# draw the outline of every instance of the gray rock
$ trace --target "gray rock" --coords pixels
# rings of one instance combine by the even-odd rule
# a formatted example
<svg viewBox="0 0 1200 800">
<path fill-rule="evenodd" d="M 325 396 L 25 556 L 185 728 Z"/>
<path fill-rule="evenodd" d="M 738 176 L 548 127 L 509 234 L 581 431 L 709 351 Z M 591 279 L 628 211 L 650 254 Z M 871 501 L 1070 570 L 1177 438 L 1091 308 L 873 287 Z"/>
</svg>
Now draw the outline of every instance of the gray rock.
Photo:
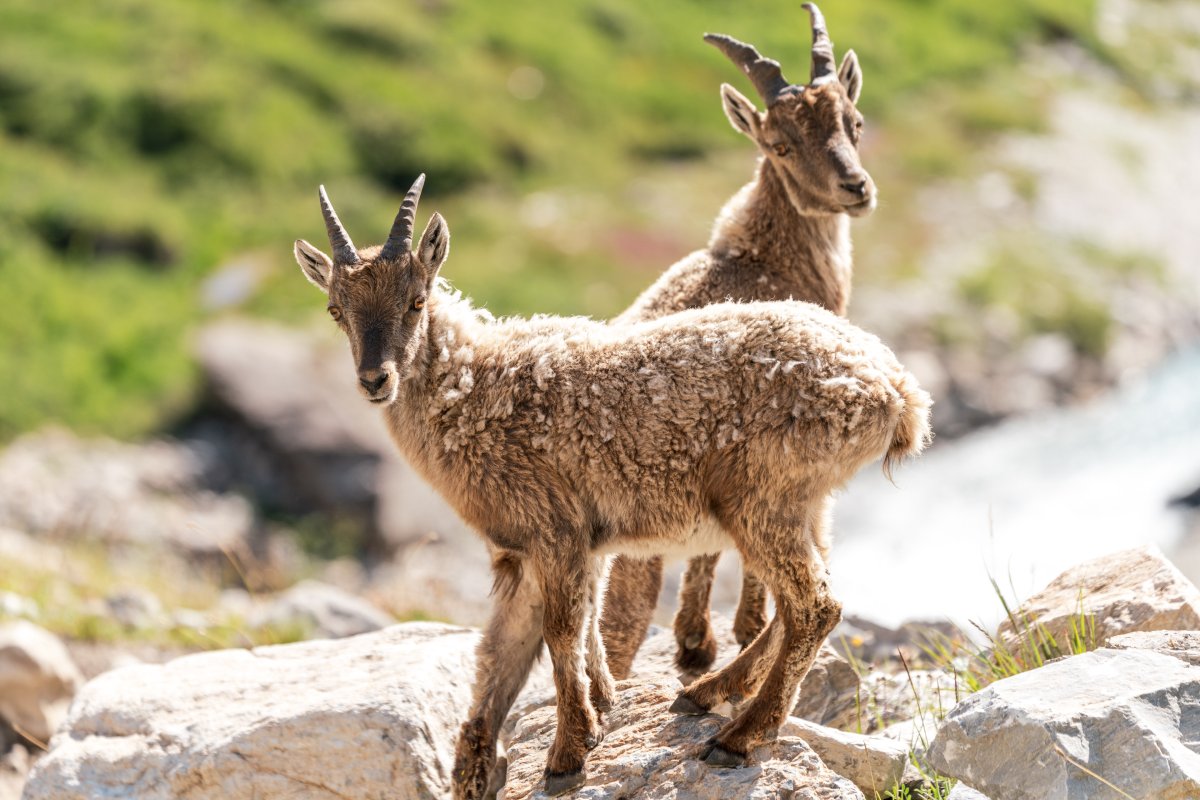
<svg viewBox="0 0 1200 800">
<path fill-rule="evenodd" d="M 80 535 L 111 542 L 167 543 L 184 552 L 224 560 L 223 551 L 245 547 L 253 528 L 253 512 L 242 497 L 216 494 L 206 489 L 204 460 L 189 446 L 166 440 L 133 445 L 104 439 L 82 440 L 63 430 L 49 430 L 20 437 L 0 453 L 0 525 L 39 534 Z M 14 536 L 5 536 L 4 549 L 17 549 Z M 35 546 L 24 548 L 31 554 L 49 549 Z"/>
<path fill-rule="evenodd" d="M 299 629 L 308 638 L 337 639 L 382 629 L 394 623 L 394 618 L 367 602 L 336 587 L 311 580 L 305 580 L 294 586 L 252 613 L 247 621 L 253 628 Z"/>
<path fill-rule="evenodd" d="M 432 532 L 459 542 L 469 541 L 469 531 L 447 504 L 402 460 L 391 441 L 378 409 L 365 402 L 356 391 L 352 365 L 343 341 L 265 323 L 226 319 L 205 327 L 198 336 L 196 352 L 208 384 L 209 424 L 196 427 L 195 433 L 222 454 L 220 461 L 235 473 L 226 477 L 232 484 L 249 487 L 261 504 L 291 514 L 320 513 L 356 520 L 365 530 L 368 544 L 381 553 L 418 540 Z"/>
<path fill-rule="evenodd" d="M 1152 630 L 1200 630 L 1200 591 L 1153 545 L 1115 553 L 1083 563 L 1062 573 L 1044 589 L 1024 602 L 1016 613 L 1017 619 L 1040 625 L 1065 649 L 1071 635 L 1071 622 L 1082 612 L 1095 620 L 1096 643 L 1123 633 Z M 1016 647 L 1021 635 L 1007 619 L 999 628 L 999 636 L 1010 647 Z"/>
<path fill-rule="evenodd" d="M 951 790 L 946 800 L 990 800 L 987 796 L 959 781 Z"/>
<path fill-rule="evenodd" d="M 855 728 L 864 718 L 865 698 L 861 691 L 861 682 L 859 676 L 849 661 L 825 643 L 819 651 L 812 666 L 801 683 L 796 703 L 790 715 L 798 718 L 834 728 Z"/>
<path fill-rule="evenodd" d="M 142 629 L 162 627 L 168 623 L 168 618 L 157 596 L 147 590 L 134 587 L 126 587 L 107 596 L 103 601 L 108 615 L 127 629 Z"/>
<path fill-rule="evenodd" d="M 790 797 L 814 800 L 861 800 L 864 796 L 849 780 L 833 773 L 800 737 L 786 735 L 752 752 L 752 765 L 741 769 L 713 769 L 697 759 L 700 748 L 728 719 L 715 714 L 694 717 L 674 715 L 668 710 L 679 689 L 674 683 L 621 681 L 615 706 L 606 716 L 604 740 L 587 755 L 585 785 L 570 796 L 595 800 L 620 797 L 629 800 L 672 798 L 676 800 L 723 800 Z M 507 751 L 508 778 L 498 800 L 523 800 L 547 797 L 542 790 L 546 755 L 556 727 L 556 708 L 547 707 L 532 712 L 518 723 L 514 740 Z"/>
<path fill-rule="evenodd" d="M 1132 649 L 1141 650 L 1150 650 L 1178 658 L 1194 666 L 1200 667 L 1200 631 L 1150 631 L 1130 633 L 1112 637 L 1105 642 L 1105 647 L 1120 650 Z"/>
<path fill-rule="evenodd" d="M 82 681 L 80 673 L 63 644 L 57 636 L 28 621 L 18 620 L 0 624 L 0 720 L 6 721 L 17 733 L 41 742 L 47 741 L 65 715 L 69 703 Z"/>
<path fill-rule="evenodd" d="M 1074 800 L 1078 798 L 1183 798 L 1200 796 L 1200 669 L 1173 657 L 1149 651 L 1104 649 L 1063 659 L 1031 671 L 998 681 L 958 704 L 947 717 L 925 757 L 936 770 L 963 781 L 989 795 L 1010 800 Z M 1097 776 L 1119 788 L 1117 792 L 1093 776 Z"/>
<path fill-rule="evenodd" d="M 136 797 L 140 800 L 299 800 L 312 797 L 417 798 L 448 797 L 455 738 L 469 708 L 477 631 L 433 623 L 408 623 L 353 638 L 197 654 L 158 665 L 129 666 L 102 674 L 83 687 L 48 752 L 37 762 L 25 791 L 25 800 L 82 800 L 100 797 Z M 531 681 L 535 690 L 545 689 L 544 670 Z"/>
<path fill-rule="evenodd" d="M 784 736 L 797 736 L 803 739 L 833 772 L 850 780 L 868 796 L 881 794 L 903 780 L 909 767 L 908 748 L 894 739 L 845 732 L 792 717 L 781 726 L 780 734 Z"/>
</svg>

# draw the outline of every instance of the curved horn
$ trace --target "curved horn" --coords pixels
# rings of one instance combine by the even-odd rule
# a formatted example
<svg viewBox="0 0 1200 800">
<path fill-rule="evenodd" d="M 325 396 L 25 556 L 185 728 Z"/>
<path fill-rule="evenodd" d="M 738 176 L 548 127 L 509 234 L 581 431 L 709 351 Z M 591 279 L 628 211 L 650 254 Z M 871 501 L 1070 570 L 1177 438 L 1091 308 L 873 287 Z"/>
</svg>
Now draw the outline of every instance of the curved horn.
<svg viewBox="0 0 1200 800">
<path fill-rule="evenodd" d="M 811 59 L 812 59 L 810 82 L 814 84 L 821 80 L 833 77 L 836 73 L 833 45 L 829 37 L 823 15 L 815 3 L 804 3 L 802 7 L 810 12 L 813 42 Z"/>
<path fill-rule="evenodd" d="M 770 106 L 790 87 L 788 81 L 783 77 L 779 63 L 771 59 L 764 58 L 753 46 L 722 34 L 704 34 L 705 41 L 721 50 L 732 62 L 745 72 L 763 101 Z"/>
<path fill-rule="evenodd" d="M 359 260 L 358 254 L 349 236 L 334 210 L 323 185 L 319 189 L 319 198 L 329 240 L 333 253 L 334 263 L 351 264 L 357 264 Z"/>
<path fill-rule="evenodd" d="M 406 194 L 392 227 L 387 240 L 380 253 L 380 259 L 391 260 L 411 250 L 416 209 L 418 204 L 425 180 L 425 174 L 421 173 Z"/>
</svg>

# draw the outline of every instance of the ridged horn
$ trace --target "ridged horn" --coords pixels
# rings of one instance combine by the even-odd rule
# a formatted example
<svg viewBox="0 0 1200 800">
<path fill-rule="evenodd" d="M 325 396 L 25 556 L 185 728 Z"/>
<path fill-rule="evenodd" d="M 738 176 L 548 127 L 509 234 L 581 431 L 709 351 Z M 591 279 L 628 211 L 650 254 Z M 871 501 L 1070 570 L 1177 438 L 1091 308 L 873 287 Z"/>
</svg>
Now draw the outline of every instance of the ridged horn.
<svg viewBox="0 0 1200 800">
<path fill-rule="evenodd" d="M 752 46 L 724 34 L 704 34 L 705 41 L 721 50 L 734 64 L 744 71 L 762 99 L 769 107 L 791 86 L 783 76 L 779 62 L 765 58 Z"/>
<path fill-rule="evenodd" d="M 411 251 L 416 210 L 425 180 L 425 174 L 421 173 L 414 182 L 406 194 L 392 227 L 389 236 L 380 253 L 380 260 L 391 260 Z"/>
<path fill-rule="evenodd" d="M 334 210 L 323 185 L 319 189 L 319 198 L 333 257 L 335 263 L 351 265 L 359 263 L 359 258 L 356 250 L 348 234 Z"/>
<path fill-rule="evenodd" d="M 836 70 L 833 45 L 829 37 L 823 15 L 815 3 L 804 3 L 802 7 L 809 11 L 811 18 L 812 35 L 813 41 L 812 47 L 810 83 L 814 84 L 822 80 L 835 76 Z"/>
</svg>

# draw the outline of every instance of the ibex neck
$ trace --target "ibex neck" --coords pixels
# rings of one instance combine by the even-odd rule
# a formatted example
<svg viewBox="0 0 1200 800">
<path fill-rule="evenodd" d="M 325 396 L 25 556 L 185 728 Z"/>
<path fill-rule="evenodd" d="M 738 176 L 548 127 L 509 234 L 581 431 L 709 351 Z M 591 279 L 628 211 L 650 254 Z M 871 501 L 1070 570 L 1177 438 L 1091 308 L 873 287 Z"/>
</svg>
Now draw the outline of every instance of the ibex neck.
<svg viewBox="0 0 1200 800">
<path fill-rule="evenodd" d="M 845 214 L 805 214 L 796 209 L 773 165 L 765 157 L 760 159 L 755 179 L 740 190 L 724 207 L 715 224 L 708 248 L 715 258 L 745 262 L 746 268 L 770 272 L 799 286 L 794 298 L 819 304 L 838 314 L 844 314 L 849 300 L 852 271 L 852 252 L 849 229 L 849 217 Z"/>
<path fill-rule="evenodd" d="M 470 393 L 474 341 L 479 321 L 478 313 L 459 294 L 443 289 L 440 285 L 435 287 L 428 301 L 429 325 L 424 343 L 413 364 L 408 378 L 402 381 L 397 400 L 389 409 L 393 437 L 407 457 L 424 473 L 423 462 L 441 452 L 441 444 L 430 439 L 434 430 L 427 423 L 455 401 L 457 393 Z"/>
</svg>

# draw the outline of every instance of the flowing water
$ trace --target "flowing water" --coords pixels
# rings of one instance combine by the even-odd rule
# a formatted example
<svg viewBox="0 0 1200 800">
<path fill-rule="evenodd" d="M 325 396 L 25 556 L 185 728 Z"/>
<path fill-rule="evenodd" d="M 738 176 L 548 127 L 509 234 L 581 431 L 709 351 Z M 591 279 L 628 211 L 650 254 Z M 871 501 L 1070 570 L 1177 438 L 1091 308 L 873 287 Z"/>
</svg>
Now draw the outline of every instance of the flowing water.
<svg viewBox="0 0 1200 800">
<path fill-rule="evenodd" d="M 1200 486 L 1200 352 L 1199 348 L 1173 356 L 1148 376 L 1086 407 L 1058 410 L 1007 422 L 954 441 L 934 444 L 920 459 L 897 469 L 895 487 L 872 468 L 861 473 L 837 501 L 832 571 L 835 591 L 849 612 L 890 624 L 916 618 L 995 623 L 1003 612 L 988 577 L 996 577 L 1010 599 L 1020 599 L 1041 588 L 1062 570 L 1085 559 L 1143 544 L 1158 544 L 1194 580 L 1200 580 L 1200 524 L 1187 536 L 1188 516 L 1168 501 Z"/>
</svg>

